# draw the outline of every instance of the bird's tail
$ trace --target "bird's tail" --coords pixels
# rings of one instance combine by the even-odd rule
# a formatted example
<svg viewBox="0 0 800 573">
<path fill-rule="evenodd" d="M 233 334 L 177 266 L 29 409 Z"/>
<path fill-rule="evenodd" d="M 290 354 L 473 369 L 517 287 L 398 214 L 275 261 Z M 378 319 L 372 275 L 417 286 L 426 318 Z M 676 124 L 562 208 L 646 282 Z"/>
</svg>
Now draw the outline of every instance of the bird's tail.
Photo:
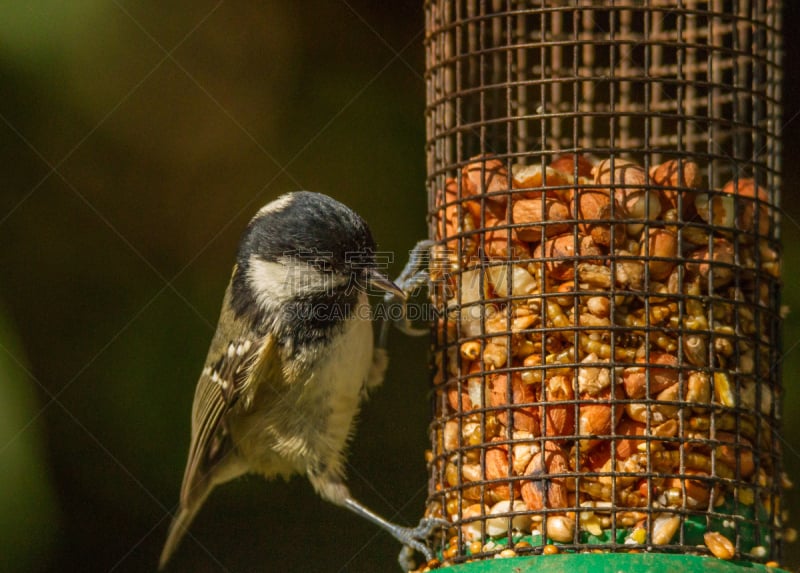
<svg viewBox="0 0 800 573">
<path fill-rule="evenodd" d="M 235 478 L 244 473 L 244 466 L 237 463 L 234 456 L 223 457 L 209 470 L 204 468 L 201 472 L 193 461 L 193 455 L 191 452 L 181 489 L 180 501 L 180 507 L 170 526 L 166 542 L 159 561 L 159 570 L 163 569 L 176 550 L 187 531 L 189 526 L 213 489 L 217 485 Z"/>
<path fill-rule="evenodd" d="M 203 504 L 194 504 L 192 508 L 182 505 L 171 523 L 166 541 L 159 560 L 159 570 L 163 570 L 186 533 L 199 508 Z"/>
</svg>

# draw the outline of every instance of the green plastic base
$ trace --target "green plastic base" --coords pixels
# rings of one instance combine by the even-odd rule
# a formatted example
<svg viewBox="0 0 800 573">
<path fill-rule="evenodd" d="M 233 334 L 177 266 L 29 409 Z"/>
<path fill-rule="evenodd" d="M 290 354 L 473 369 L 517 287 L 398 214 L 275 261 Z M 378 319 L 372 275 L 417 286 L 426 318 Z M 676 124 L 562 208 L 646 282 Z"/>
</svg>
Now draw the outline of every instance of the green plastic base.
<svg viewBox="0 0 800 573">
<path fill-rule="evenodd" d="M 649 553 L 633 554 L 605 553 L 581 553 L 509 558 L 505 559 L 490 559 L 443 568 L 438 571 L 450 573 L 685 573 L 789 573 L 783 570 L 749 562 L 726 561 L 711 557 L 702 556 Z"/>
</svg>

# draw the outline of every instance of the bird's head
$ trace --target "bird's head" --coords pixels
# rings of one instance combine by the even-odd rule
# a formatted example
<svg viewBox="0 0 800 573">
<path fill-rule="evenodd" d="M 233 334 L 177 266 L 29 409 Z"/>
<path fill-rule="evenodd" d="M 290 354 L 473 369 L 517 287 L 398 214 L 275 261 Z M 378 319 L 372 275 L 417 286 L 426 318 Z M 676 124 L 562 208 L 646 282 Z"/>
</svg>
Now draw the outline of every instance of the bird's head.
<svg viewBox="0 0 800 573">
<path fill-rule="evenodd" d="M 262 308 L 326 295 L 351 294 L 357 291 L 365 292 L 371 287 L 403 296 L 402 291 L 381 272 L 374 239 L 366 222 L 351 209 L 326 195 L 303 191 L 284 195 L 263 207 L 253 218 L 242 236 L 237 257 L 237 267 L 234 277 L 234 308 L 255 302 Z"/>
</svg>

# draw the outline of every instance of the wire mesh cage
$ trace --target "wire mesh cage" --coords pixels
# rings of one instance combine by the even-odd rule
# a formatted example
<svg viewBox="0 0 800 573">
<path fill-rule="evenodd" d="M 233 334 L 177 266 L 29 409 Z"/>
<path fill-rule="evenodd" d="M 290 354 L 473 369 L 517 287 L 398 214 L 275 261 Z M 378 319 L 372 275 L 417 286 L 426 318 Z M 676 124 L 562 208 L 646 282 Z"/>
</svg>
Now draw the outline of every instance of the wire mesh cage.
<svg viewBox="0 0 800 573">
<path fill-rule="evenodd" d="M 427 0 L 426 9 L 427 148 L 431 235 L 437 242 L 431 267 L 438 318 L 434 343 L 434 404 L 428 514 L 445 517 L 454 526 L 438 547 L 447 564 L 513 555 L 599 550 L 694 553 L 761 562 L 779 560 L 782 536 L 780 425 L 780 276 L 778 194 L 780 186 L 780 2 L 774 0 L 525 1 L 503 0 Z"/>
</svg>

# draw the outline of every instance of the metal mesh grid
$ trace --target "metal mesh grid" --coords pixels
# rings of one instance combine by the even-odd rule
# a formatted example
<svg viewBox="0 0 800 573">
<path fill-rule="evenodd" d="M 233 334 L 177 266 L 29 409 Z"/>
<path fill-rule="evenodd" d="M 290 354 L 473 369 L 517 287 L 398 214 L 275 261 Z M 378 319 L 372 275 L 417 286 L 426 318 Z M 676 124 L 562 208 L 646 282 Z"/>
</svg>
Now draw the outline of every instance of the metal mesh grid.
<svg viewBox="0 0 800 573">
<path fill-rule="evenodd" d="M 428 0 L 426 10 L 428 177 L 432 238 L 439 241 L 431 269 L 440 319 L 435 328 L 433 413 L 428 512 L 452 521 L 451 539 L 441 539 L 442 560 L 454 563 L 503 555 L 582 550 L 691 552 L 764 562 L 780 558 L 780 331 L 778 213 L 780 178 L 780 2 L 771 0 L 529 1 Z"/>
</svg>

